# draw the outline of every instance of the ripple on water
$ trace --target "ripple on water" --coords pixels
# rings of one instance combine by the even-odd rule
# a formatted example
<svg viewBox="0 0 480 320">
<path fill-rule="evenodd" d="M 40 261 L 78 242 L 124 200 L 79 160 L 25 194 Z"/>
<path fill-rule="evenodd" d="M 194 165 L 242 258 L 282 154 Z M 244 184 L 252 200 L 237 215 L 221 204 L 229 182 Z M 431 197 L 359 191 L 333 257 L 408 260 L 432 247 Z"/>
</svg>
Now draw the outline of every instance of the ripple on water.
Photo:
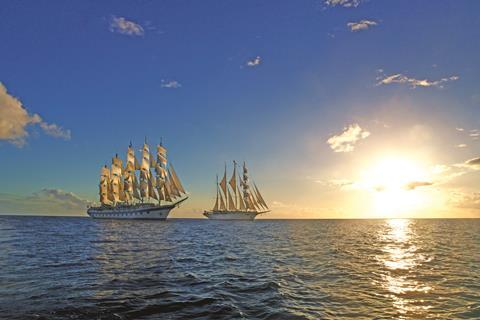
<svg viewBox="0 0 480 320">
<path fill-rule="evenodd" d="M 0 217 L 0 314 L 7 319 L 230 319 L 285 319 L 356 318 L 427 319 L 480 318 L 480 220 L 351 220 L 216 222 L 199 220 L 175 220 L 157 223 L 138 221 L 98 221 L 82 218 Z"/>
</svg>

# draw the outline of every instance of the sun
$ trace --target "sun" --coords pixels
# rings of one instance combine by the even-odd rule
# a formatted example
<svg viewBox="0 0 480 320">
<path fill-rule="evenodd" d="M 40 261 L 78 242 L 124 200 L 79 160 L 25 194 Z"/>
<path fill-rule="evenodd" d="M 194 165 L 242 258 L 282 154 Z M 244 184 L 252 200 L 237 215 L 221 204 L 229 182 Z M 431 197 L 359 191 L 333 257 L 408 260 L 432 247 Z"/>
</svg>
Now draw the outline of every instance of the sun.
<svg viewBox="0 0 480 320">
<path fill-rule="evenodd" d="M 429 170 L 424 167 L 420 161 L 404 156 L 388 156 L 374 162 L 372 166 L 362 171 L 361 184 L 363 189 L 368 190 L 371 201 L 371 209 L 374 215 L 380 217 L 402 217 L 413 213 L 427 206 L 431 202 L 428 195 L 424 187 L 430 184 L 431 178 L 429 175 Z"/>
</svg>

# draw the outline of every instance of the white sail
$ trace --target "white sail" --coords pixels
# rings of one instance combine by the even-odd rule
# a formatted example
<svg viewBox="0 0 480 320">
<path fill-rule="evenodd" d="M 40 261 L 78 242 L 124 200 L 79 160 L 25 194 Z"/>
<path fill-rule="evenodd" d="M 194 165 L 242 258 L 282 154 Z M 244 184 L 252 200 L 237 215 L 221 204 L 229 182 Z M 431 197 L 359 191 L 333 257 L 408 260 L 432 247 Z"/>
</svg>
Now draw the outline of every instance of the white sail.
<svg viewBox="0 0 480 320">
<path fill-rule="evenodd" d="M 236 173 L 236 163 L 237 162 L 233 161 L 234 165 L 234 167 L 231 179 L 230 178 L 229 184 L 232 189 L 234 193 L 234 197 L 235 203 L 234 201 L 235 206 L 238 206 L 237 195 L 237 190 Z"/>
<path fill-rule="evenodd" d="M 232 211 L 236 211 L 237 209 L 233 200 L 231 194 L 229 190 L 227 190 L 228 198 L 228 210 Z"/>
<path fill-rule="evenodd" d="M 145 142 L 143 147 L 142 154 L 142 160 L 140 169 L 143 171 L 147 171 L 147 173 L 150 169 L 150 156 L 149 147 Z"/>
<path fill-rule="evenodd" d="M 155 187 L 156 187 L 156 183 L 155 178 L 151 175 L 150 174 L 149 181 L 149 197 L 150 197 L 157 200 L 159 199 L 157 195 Z"/>
<path fill-rule="evenodd" d="M 227 186 L 226 169 L 226 165 L 225 168 L 224 175 L 219 184 L 222 191 L 223 191 L 223 195 L 225 196 L 225 201 L 229 201 L 227 199 Z"/>
<path fill-rule="evenodd" d="M 221 194 L 220 195 L 220 204 L 219 209 L 222 211 L 226 211 L 227 209 L 225 203 Z"/>
</svg>

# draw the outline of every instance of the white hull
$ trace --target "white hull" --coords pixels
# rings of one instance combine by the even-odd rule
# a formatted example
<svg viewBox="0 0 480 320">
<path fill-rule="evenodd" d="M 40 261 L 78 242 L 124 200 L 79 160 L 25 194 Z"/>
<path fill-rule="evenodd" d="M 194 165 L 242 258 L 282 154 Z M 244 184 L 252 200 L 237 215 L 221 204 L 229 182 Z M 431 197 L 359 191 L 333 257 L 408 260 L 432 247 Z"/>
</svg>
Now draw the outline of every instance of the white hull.
<svg viewBox="0 0 480 320">
<path fill-rule="evenodd" d="M 205 211 L 204 214 L 208 219 L 215 220 L 247 220 L 251 221 L 255 219 L 255 217 L 264 212 L 259 212 L 237 211 L 228 211 L 230 212 L 222 211 Z"/>
<path fill-rule="evenodd" d="M 141 205 L 110 208 L 89 208 L 87 212 L 90 217 L 97 219 L 115 219 L 138 220 L 143 220 L 147 219 L 154 220 L 166 220 L 171 210 L 175 208 L 180 203 L 187 199 L 185 198 L 173 204 L 163 205 Z"/>
</svg>

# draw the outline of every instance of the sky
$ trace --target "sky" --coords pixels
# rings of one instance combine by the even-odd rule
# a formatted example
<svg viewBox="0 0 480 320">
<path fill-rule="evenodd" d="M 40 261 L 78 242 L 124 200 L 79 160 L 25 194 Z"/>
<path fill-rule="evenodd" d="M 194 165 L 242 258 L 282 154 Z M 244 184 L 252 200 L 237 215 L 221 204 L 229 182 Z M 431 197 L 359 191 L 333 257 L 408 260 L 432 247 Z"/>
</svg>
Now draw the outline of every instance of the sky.
<svg viewBox="0 0 480 320">
<path fill-rule="evenodd" d="M 168 155 L 190 195 L 185 204 L 171 212 L 171 217 L 200 217 L 203 210 L 212 208 L 215 196 L 215 176 L 234 160 L 247 162 L 251 174 L 272 211 L 263 218 L 480 217 L 480 40 L 480 2 L 459 0 L 417 1 L 342 0 L 268 1 L 51 1 L 4 1 L 0 11 L 0 214 L 23 214 L 85 215 L 87 205 L 98 200 L 99 169 L 117 153 L 124 158 L 130 140 L 139 151 L 145 137 L 153 145 L 163 139 Z"/>
</svg>

